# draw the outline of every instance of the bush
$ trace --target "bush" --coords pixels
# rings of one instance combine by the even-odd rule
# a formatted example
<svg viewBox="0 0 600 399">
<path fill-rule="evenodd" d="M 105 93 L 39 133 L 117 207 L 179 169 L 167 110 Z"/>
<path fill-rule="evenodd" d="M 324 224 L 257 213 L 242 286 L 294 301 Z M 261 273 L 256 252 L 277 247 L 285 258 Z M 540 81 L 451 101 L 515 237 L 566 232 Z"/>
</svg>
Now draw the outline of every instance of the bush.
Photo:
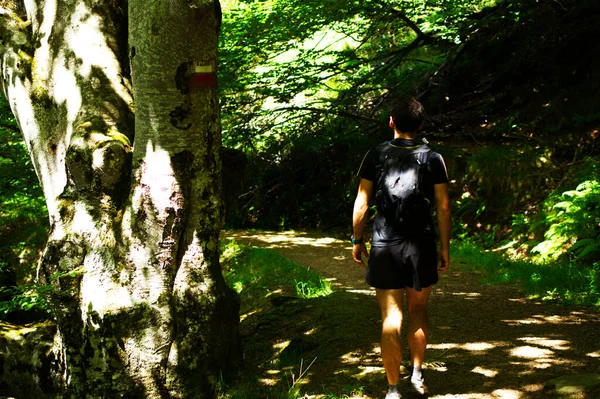
<svg viewBox="0 0 600 399">
<path fill-rule="evenodd" d="M 564 191 L 559 195 L 550 196 L 546 203 L 546 208 L 544 214 L 547 229 L 544 235 L 544 240 L 531 250 L 542 259 L 554 259 L 568 251 L 579 261 L 591 264 L 600 259 L 600 180 L 586 180 L 581 183 L 573 190 Z"/>
</svg>

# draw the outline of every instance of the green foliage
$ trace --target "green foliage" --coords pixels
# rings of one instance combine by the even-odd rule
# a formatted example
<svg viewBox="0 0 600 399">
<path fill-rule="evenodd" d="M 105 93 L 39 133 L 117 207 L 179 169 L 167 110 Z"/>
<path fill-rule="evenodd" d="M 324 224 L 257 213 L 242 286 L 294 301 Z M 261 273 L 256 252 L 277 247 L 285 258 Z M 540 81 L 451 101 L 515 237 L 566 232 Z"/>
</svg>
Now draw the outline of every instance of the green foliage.
<svg viewBox="0 0 600 399">
<path fill-rule="evenodd" d="M 38 296 L 29 284 L 34 272 L 36 263 L 47 236 L 47 212 L 43 194 L 16 122 L 4 98 L 0 96 L 0 218 L 2 222 L 0 230 L 0 300 L 5 301 L 0 304 L 0 318 L 8 316 L 11 311 L 31 309 L 40 305 Z"/>
<path fill-rule="evenodd" d="M 387 97 L 414 91 L 415 86 L 427 80 L 443 63 L 450 49 L 460 42 L 460 28 L 471 14 L 494 4 L 493 0 L 470 1 L 462 0 L 433 1 L 429 0 L 378 0 L 356 1 L 325 0 L 317 2 L 273 0 L 257 2 L 240 0 L 225 2 L 220 51 L 224 141 L 226 145 L 254 152 L 268 151 L 281 158 L 296 138 L 316 133 L 331 137 L 343 135 L 339 128 L 346 132 L 376 128 L 380 122 L 376 114 L 387 106 Z"/>
<path fill-rule="evenodd" d="M 520 223 L 512 220 L 516 215 L 525 210 L 527 214 L 517 217 L 523 222 L 530 217 L 537 204 L 541 202 L 547 193 L 542 188 L 553 184 L 564 175 L 557 164 L 549 148 L 510 144 L 512 145 L 490 145 L 471 154 L 466 160 L 466 174 L 461 178 L 462 188 L 460 198 L 455 201 L 454 220 L 454 233 L 459 237 L 466 237 L 473 234 L 478 235 L 486 245 L 494 245 L 502 235 L 498 233 L 512 224 L 514 228 Z"/>
<path fill-rule="evenodd" d="M 277 292 L 285 294 L 293 293 L 301 298 L 312 298 L 326 296 L 333 292 L 330 283 L 308 268 L 303 267 L 270 249 L 248 247 L 240 245 L 234 241 L 230 241 L 222 245 L 222 261 L 225 279 L 230 286 L 236 290 L 242 299 L 243 307 L 245 302 L 252 303 L 263 299 Z"/>
<path fill-rule="evenodd" d="M 6 285 L 0 287 L 0 320 L 8 320 L 16 322 L 23 323 L 42 320 L 48 318 L 50 311 L 50 306 L 48 300 L 48 296 L 52 294 L 54 284 L 62 278 L 71 278 L 82 275 L 83 271 L 82 267 L 68 272 L 55 272 L 50 278 L 50 284 L 44 285 L 29 282 L 25 284 Z"/>
<path fill-rule="evenodd" d="M 11 299 L 4 301 L 0 301 L 0 319 L 5 319 L 14 313 L 27 312 L 32 311 L 41 314 L 50 312 L 49 306 L 45 298 L 49 294 L 51 287 L 32 284 L 33 285 L 21 285 L 14 287 L 0 287 L 0 295 L 9 297 Z"/>
<path fill-rule="evenodd" d="M 546 300 L 557 299 L 567 303 L 600 306 L 600 262 L 596 262 L 592 267 L 583 267 L 571 262 L 555 262 L 541 263 L 522 260 L 512 260 L 507 258 L 500 253 L 486 250 L 480 246 L 468 241 L 453 243 L 452 252 L 453 262 L 461 267 L 481 272 L 486 276 L 484 281 L 495 283 L 518 283 L 524 291 L 532 296 Z"/>
<path fill-rule="evenodd" d="M 544 235 L 544 240 L 531 250 L 543 259 L 554 259 L 569 250 L 580 262 L 592 262 L 600 260 L 600 180 L 586 180 L 578 185 L 575 190 L 564 191 L 559 195 L 551 195 L 545 204 L 545 223 L 548 227 Z"/>
</svg>

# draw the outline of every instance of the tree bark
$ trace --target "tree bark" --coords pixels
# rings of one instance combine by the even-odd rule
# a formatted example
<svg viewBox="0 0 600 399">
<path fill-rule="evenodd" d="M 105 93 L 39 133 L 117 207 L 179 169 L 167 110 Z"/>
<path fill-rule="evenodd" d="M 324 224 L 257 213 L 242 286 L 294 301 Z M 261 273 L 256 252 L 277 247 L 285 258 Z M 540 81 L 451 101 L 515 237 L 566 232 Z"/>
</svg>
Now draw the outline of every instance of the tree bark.
<svg viewBox="0 0 600 399">
<path fill-rule="evenodd" d="M 51 227 L 49 240 L 38 270 L 39 281 L 52 286 L 51 309 L 58 326 L 56 353 L 62 367 L 63 396 L 77 398 L 129 398 L 214 397 L 220 378 L 235 368 L 239 359 L 238 301 L 234 292 L 225 285 L 219 265 L 218 240 L 222 211 L 219 149 L 221 141 L 216 79 L 218 29 L 221 9 L 211 0 L 172 0 L 161 2 L 130 0 L 60 2 L 56 0 L 27 0 L 3 6 L 0 26 L 2 87 L 23 133 L 47 201 Z"/>
</svg>

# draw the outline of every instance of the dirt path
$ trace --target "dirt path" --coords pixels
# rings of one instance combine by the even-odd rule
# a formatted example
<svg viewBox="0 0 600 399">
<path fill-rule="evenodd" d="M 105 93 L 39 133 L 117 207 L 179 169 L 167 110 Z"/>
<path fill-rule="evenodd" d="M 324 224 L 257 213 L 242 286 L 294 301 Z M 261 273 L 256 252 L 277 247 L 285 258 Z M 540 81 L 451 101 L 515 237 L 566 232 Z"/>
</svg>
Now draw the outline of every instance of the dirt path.
<svg viewBox="0 0 600 399">
<path fill-rule="evenodd" d="M 536 399 L 554 397 L 543 388 L 546 381 L 566 375 L 582 373 L 600 373 L 600 314 L 594 309 L 569 307 L 530 300 L 514 287 L 503 285 L 480 285 L 476 275 L 462 270 L 456 263 L 435 288 L 430 307 L 431 334 L 426 367 L 426 376 L 432 399 Z M 337 294 L 312 302 L 310 306 L 288 308 L 295 321 L 288 338 L 301 337 L 306 358 L 313 355 L 318 359 L 305 376 L 303 390 L 317 394 L 341 395 L 334 397 L 379 398 L 385 384 L 378 350 L 379 317 L 372 289 L 364 283 L 364 270 L 352 261 L 350 254 L 351 246 L 347 242 L 316 234 L 289 232 L 280 233 L 264 232 L 256 233 L 226 232 L 226 237 L 247 245 L 272 248 L 301 264 L 311 268 L 332 281 Z M 287 344 L 283 326 L 273 346 Z M 572 396 L 588 399 L 600 398 L 600 391 Z M 263 330 L 265 339 L 275 339 L 275 335 Z"/>
</svg>

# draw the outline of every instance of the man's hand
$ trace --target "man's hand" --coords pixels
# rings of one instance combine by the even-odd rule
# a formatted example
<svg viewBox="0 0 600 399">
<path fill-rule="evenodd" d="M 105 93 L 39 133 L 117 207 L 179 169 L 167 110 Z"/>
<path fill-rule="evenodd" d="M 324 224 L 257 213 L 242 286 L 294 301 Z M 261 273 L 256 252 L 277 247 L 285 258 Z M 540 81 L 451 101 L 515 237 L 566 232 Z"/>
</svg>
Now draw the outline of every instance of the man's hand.
<svg viewBox="0 0 600 399">
<path fill-rule="evenodd" d="M 438 253 L 438 262 L 439 264 L 438 269 L 438 273 L 443 273 L 447 271 L 449 267 L 449 261 L 450 263 L 449 255 L 449 251 L 445 250 L 440 250 Z"/>
<path fill-rule="evenodd" d="M 354 244 L 353 247 L 352 252 L 353 260 L 357 263 L 361 264 L 364 268 L 365 265 L 362 259 L 362 255 L 364 255 L 367 259 L 369 256 L 369 254 L 364 243 L 360 244 Z"/>
</svg>

